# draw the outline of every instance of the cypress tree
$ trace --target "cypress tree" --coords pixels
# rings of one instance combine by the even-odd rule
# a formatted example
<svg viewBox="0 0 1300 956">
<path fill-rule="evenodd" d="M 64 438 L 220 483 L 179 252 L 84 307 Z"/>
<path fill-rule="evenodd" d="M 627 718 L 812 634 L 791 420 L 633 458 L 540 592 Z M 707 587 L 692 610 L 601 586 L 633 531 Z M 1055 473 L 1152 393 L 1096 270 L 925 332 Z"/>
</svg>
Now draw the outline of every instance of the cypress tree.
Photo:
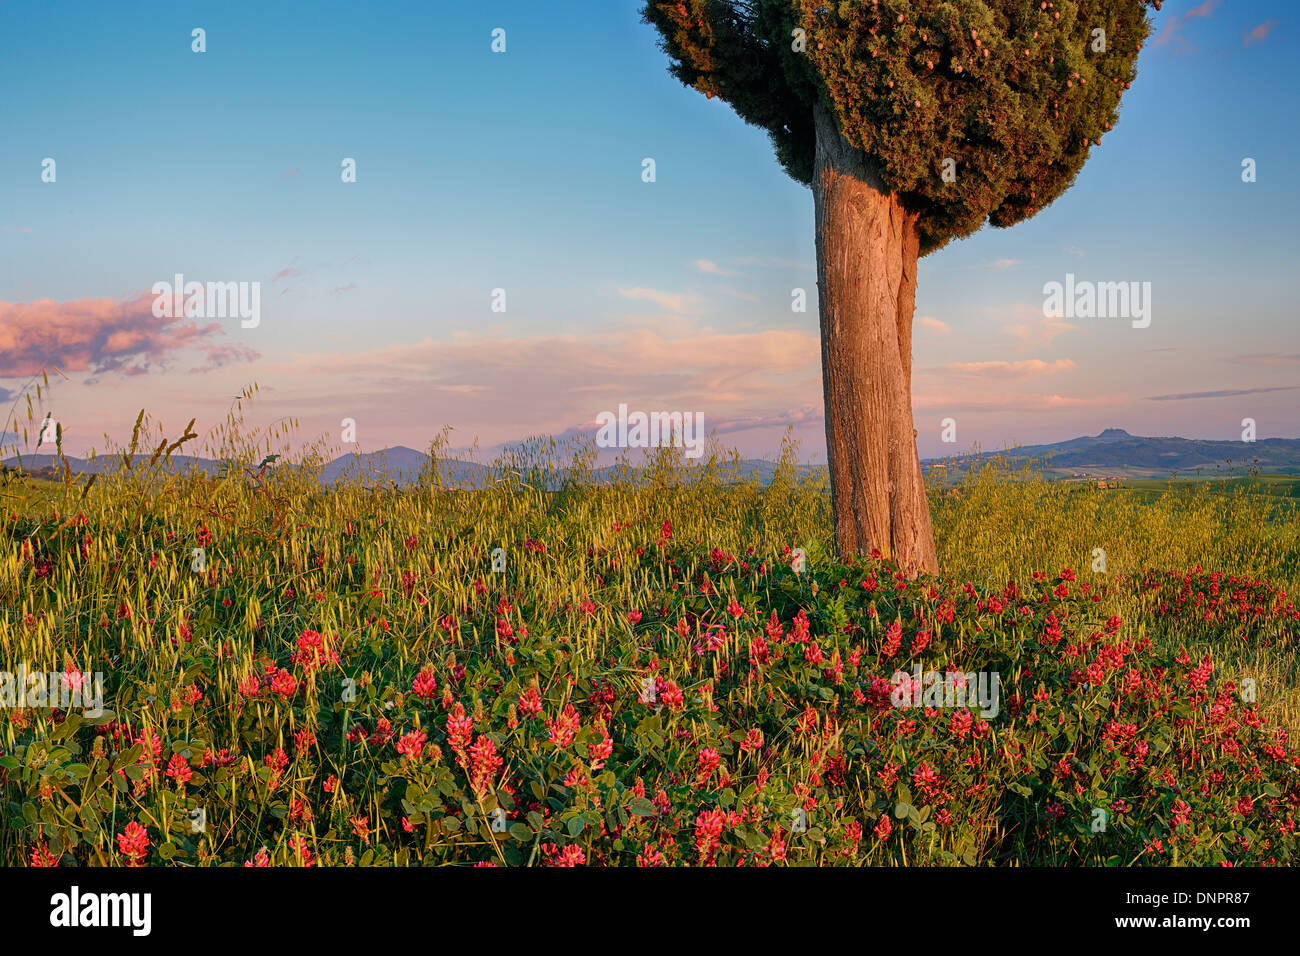
<svg viewBox="0 0 1300 956">
<path fill-rule="evenodd" d="M 917 259 L 988 224 L 1007 228 L 1037 213 L 1069 187 L 1095 144 L 1117 122 L 1120 97 L 1134 79 L 1136 59 L 1149 30 L 1148 6 L 1158 10 L 1162 0 L 646 0 L 642 18 L 657 29 L 673 75 L 701 93 L 727 101 L 743 120 L 767 130 L 783 169 L 813 189 L 827 443 L 837 547 L 842 555 L 878 549 L 910 571 L 938 570 L 911 409 L 911 339 Z"/>
</svg>

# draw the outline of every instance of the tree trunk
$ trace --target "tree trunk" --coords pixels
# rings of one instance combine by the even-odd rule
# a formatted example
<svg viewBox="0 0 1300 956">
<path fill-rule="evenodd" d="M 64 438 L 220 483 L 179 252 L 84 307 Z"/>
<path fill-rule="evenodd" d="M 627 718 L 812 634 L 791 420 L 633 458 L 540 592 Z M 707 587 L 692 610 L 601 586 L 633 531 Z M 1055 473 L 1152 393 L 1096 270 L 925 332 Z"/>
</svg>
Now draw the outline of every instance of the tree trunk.
<svg viewBox="0 0 1300 956">
<path fill-rule="evenodd" d="M 877 549 L 910 573 L 937 570 L 937 560 L 916 444 L 910 394 L 912 325 L 919 240 L 915 217 L 905 212 L 897 198 L 886 191 L 870 158 L 844 141 L 833 118 L 819 103 L 815 109 L 816 149 L 813 182 L 827 445 L 837 548 L 842 557 Z"/>
</svg>

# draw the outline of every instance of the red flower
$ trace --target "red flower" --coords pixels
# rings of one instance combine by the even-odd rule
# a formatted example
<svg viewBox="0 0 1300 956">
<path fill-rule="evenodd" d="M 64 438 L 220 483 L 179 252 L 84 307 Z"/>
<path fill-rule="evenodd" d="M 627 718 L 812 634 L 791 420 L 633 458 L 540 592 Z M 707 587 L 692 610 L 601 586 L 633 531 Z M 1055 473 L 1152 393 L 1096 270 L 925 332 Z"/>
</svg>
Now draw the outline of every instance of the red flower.
<svg viewBox="0 0 1300 956">
<path fill-rule="evenodd" d="M 901 623 L 896 620 L 888 628 L 886 634 L 886 640 L 881 650 L 882 655 L 887 658 L 895 655 L 901 647 L 902 633 Z"/>
<path fill-rule="evenodd" d="M 147 856 L 150 842 L 147 832 L 138 822 L 133 821 L 128 823 L 123 832 L 117 836 L 120 851 L 128 857 L 128 866 L 141 866 Z"/>
<path fill-rule="evenodd" d="M 192 778 L 193 773 L 187 760 L 179 754 L 173 754 L 169 762 L 166 775 L 174 780 L 178 786 L 183 786 Z"/>
<path fill-rule="evenodd" d="M 339 654 L 328 647 L 327 638 L 314 630 L 304 630 L 300 635 L 297 642 L 298 649 L 291 659 L 301 665 L 306 673 L 310 673 L 318 668 L 339 662 Z"/>
<path fill-rule="evenodd" d="M 698 815 L 695 822 L 694 845 L 702 861 L 708 861 L 714 853 L 719 842 L 725 823 L 725 814 L 720 810 L 706 810 Z"/>
<path fill-rule="evenodd" d="M 59 857 L 50 852 L 46 843 L 42 841 L 34 847 L 29 856 L 30 866 L 38 868 L 45 868 L 58 866 Z"/>
<path fill-rule="evenodd" d="M 526 717 L 536 717 L 542 712 L 542 704 L 537 686 L 533 685 L 528 687 L 518 698 L 518 712 Z"/>
<path fill-rule="evenodd" d="M 313 853 L 307 847 L 305 839 L 300 835 L 294 835 L 288 842 L 289 848 L 301 861 L 303 866 L 312 866 L 314 861 Z"/>
<path fill-rule="evenodd" d="M 427 737 L 423 731 L 412 731 L 405 734 L 399 741 L 395 748 L 398 753 L 407 757 L 414 762 L 419 760 Z"/>
<path fill-rule="evenodd" d="M 413 682 L 412 691 L 418 697 L 424 700 L 430 700 L 435 696 L 437 688 L 437 681 L 431 665 L 426 665 L 419 673 Z"/>
<path fill-rule="evenodd" d="M 665 860 L 663 854 L 652 844 L 647 844 L 642 851 L 638 853 L 637 862 L 638 867 L 661 867 L 665 865 Z"/>
<path fill-rule="evenodd" d="M 476 795 L 481 797 L 491 786 L 493 778 L 504 762 L 497 753 L 495 744 L 492 739 L 481 734 L 469 750 L 471 759 L 471 785 Z"/>
<path fill-rule="evenodd" d="M 657 695 L 660 700 L 672 711 L 677 711 L 682 709 L 684 702 L 684 697 L 683 693 L 674 681 L 669 680 L 664 682 L 662 687 L 657 686 Z M 658 685 L 660 679 L 656 678 L 656 684 Z"/>
<path fill-rule="evenodd" d="M 703 786 L 718 768 L 720 764 L 720 757 L 715 748 L 702 748 L 697 757 L 697 786 Z"/>
<path fill-rule="evenodd" d="M 586 860 L 585 853 L 581 847 L 576 845 L 569 845 L 558 851 L 554 844 L 548 844 L 543 849 L 547 860 L 546 865 L 557 867 L 574 867 L 585 864 Z"/>
<path fill-rule="evenodd" d="M 786 843 L 781 827 L 777 825 L 768 843 L 767 850 L 770 857 L 773 862 L 784 861 L 786 858 Z"/>
<path fill-rule="evenodd" d="M 604 762 L 612 755 L 613 743 L 602 723 L 598 723 L 598 728 L 601 732 L 602 738 L 600 742 L 593 744 L 588 744 L 588 753 L 592 762 L 591 766 L 593 770 L 599 770 L 604 766 Z"/>
<path fill-rule="evenodd" d="M 463 704 L 457 703 L 448 717 L 446 724 L 446 729 L 449 744 L 458 754 L 462 753 L 469 744 L 473 733 L 473 720 L 466 716 Z"/>
<path fill-rule="evenodd" d="M 548 736 L 548 742 L 555 743 L 559 747 L 566 747 L 572 742 L 580 729 L 581 723 L 579 716 L 571 704 L 566 704 L 561 716 L 555 720 L 547 720 Z"/>
<path fill-rule="evenodd" d="M 892 830 L 892 825 L 887 814 L 883 814 L 880 818 L 876 826 L 873 830 L 873 834 L 881 841 L 887 840 Z"/>
<path fill-rule="evenodd" d="M 286 699 L 292 696 L 296 690 L 298 685 L 296 679 L 286 669 L 280 668 L 270 684 L 271 690 Z"/>
</svg>

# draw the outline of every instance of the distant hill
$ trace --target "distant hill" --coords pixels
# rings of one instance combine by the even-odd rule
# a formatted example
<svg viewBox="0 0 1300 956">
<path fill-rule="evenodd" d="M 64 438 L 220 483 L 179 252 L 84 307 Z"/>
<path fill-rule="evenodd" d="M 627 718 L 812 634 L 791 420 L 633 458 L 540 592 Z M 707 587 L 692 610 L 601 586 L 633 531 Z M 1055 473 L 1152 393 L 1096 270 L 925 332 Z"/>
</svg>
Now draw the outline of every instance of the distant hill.
<svg viewBox="0 0 1300 956">
<path fill-rule="evenodd" d="M 1224 474 L 1228 471 L 1300 476 L 1300 439 L 1262 439 L 1253 443 L 1162 437 L 1137 437 L 1119 428 L 1109 428 L 1094 436 L 1085 436 L 1051 444 L 1025 446 L 999 451 L 923 460 L 924 470 L 943 469 L 953 478 L 998 456 L 1019 463 L 1034 461 L 1050 479 L 1107 478 L 1164 478 L 1175 472 L 1183 476 Z M 405 485 L 416 481 L 429 465 L 427 454 L 401 445 L 369 453 L 347 453 L 325 465 L 320 476 L 327 485 L 349 477 Z M 481 488 L 493 480 L 490 466 L 476 462 L 442 461 L 442 483 L 449 488 Z M 219 475 L 224 466 L 218 461 L 188 456 L 173 456 L 170 467 L 177 473 L 193 470 Z M 740 476 L 767 484 L 776 470 L 776 463 L 761 459 L 746 459 L 738 463 Z M 110 473 L 120 467 L 120 457 L 108 456 L 93 462 L 78 458 L 67 459 L 73 473 Z M 23 468 L 31 474 L 53 476 L 54 455 L 36 455 L 23 457 Z M 608 481 L 617 471 L 616 466 L 604 466 L 594 470 L 595 478 Z M 805 477 L 821 466 L 805 466 L 798 469 Z M 17 459 L 9 458 L 3 464 L 13 467 Z"/>
<path fill-rule="evenodd" d="M 72 456 L 67 456 L 67 465 L 73 474 L 109 474 L 117 471 L 121 465 L 120 455 L 102 456 L 94 461 Z M 213 460 L 182 455 L 174 455 L 170 462 L 170 470 L 177 473 L 196 471 L 218 475 L 222 470 L 222 463 Z M 53 477 L 56 456 L 48 454 L 22 455 L 21 466 L 24 471 L 37 477 Z M 0 463 L 9 468 L 17 467 L 19 463 L 18 457 L 9 457 Z M 136 455 L 136 463 L 147 463 L 152 456 L 151 452 Z"/>
<path fill-rule="evenodd" d="M 360 479 L 369 475 L 402 484 L 407 484 L 416 481 L 428 466 L 429 455 L 404 446 L 395 446 L 381 451 L 360 454 L 349 453 L 332 460 L 321 472 L 322 482 L 332 484 L 344 478 Z M 467 483 L 475 485 L 487 469 L 472 463 L 451 462 L 452 467 L 450 476 L 444 474 L 444 480 L 453 477 L 449 484 L 457 485 Z"/>
<path fill-rule="evenodd" d="M 408 484 L 417 480 L 427 466 L 430 458 L 425 454 L 402 445 L 370 453 L 348 453 L 329 462 L 321 471 L 322 482 L 332 484 L 346 477 L 359 478 L 368 476 L 377 481 Z M 488 466 L 471 462 L 452 461 L 443 463 L 443 480 L 448 486 L 473 487 L 487 481 Z M 195 471 L 213 475 L 221 474 L 225 466 L 222 461 L 175 454 L 171 459 L 167 470 L 179 474 Z M 121 466 L 120 455 L 101 456 L 94 461 L 70 456 L 67 460 L 69 468 L 74 474 L 108 474 L 116 472 Z M 36 477 L 58 478 L 54 469 L 55 455 L 39 454 L 22 457 L 22 468 Z M 18 460 L 12 457 L 3 461 L 4 466 L 16 467 Z M 149 455 L 137 456 L 137 462 L 148 461 Z"/>
<path fill-rule="evenodd" d="M 1003 457 L 1016 462 L 1036 461 L 1050 478 L 1162 478 L 1176 472 L 1181 476 L 1194 476 L 1199 468 L 1201 476 L 1255 470 L 1262 474 L 1300 475 L 1300 439 L 1261 439 L 1252 443 L 1164 437 L 1139 437 L 1119 428 L 1109 428 L 1094 436 L 1086 436 L 1051 444 L 1024 446 L 1001 451 L 926 460 L 927 468 L 944 467 L 959 473 L 996 457 Z"/>
<path fill-rule="evenodd" d="M 325 484 L 334 484 L 343 479 L 367 479 L 373 483 L 408 485 L 418 480 L 428 467 L 429 455 L 405 446 L 395 446 L 370 453 L 349 453 L 332 460 L 321 470 L 320 477 Z M 487 486 L 493 479 L 493 466 L 477 462 L 452 459 L 440 461 L 440 475 L 443 486 L 451 488 L 477 488 Z M 119 456 L 105 456 L 92 461 L 71 456 L 66 460 L 73 474 L 105 474 L 115 472 L 122 464 Z M 195 471 L 217 476 L 223 471 L 223 463 L 214 460 L 177 455 L 171 459 L 169 470 L 178 474 Z M 54 455 L 41 454 L 22 457 L 22 466 L 27 473 L 37 477 L 57 480 L 62 473 L 54 470 Z M 755 478 L 762 484 L 769 483 L 777 467 L 775 462 L 751 458 L 737 463 L 739 474 L 746 479 Z M 610 465 L 593 469 L 593 476 L 600 481 L 610 481 L 619 470 L 618 466 Z M 813 466 L 800 466 L 799 473 L 806 475 L 816 470 Z M 8 458 L 2 464 L 14 468 L 18 463 L 17 458 Z M 561 470 L 554 476 L 556 483 L 564 478 Z"/>
</svg>

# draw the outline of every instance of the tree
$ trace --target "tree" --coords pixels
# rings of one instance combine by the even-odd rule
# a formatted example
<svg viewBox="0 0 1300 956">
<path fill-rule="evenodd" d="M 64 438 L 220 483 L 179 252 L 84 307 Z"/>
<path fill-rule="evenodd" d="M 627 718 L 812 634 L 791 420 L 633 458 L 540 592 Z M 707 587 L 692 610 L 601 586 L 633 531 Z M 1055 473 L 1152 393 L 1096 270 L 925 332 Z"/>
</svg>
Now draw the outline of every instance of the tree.
<svg viewBox="0 0 1300 956">
<path fill-rule="evenodd" d="M 1135 78 L 1135 60 L 1149 30 L 1146 7 L 1160 8 L 1161 0 L 647 0 L 642 18 L 658 30 L 674 76 L 708 96 L 726 100 L 743 120 L 768 131 L 783 169 L 813 190 L 827 444 L 837 548 L 845 556 L 875 548 L 910 571 L 938 569 L 911 408 L 911 336 L 918 258 L 989 223 L 1007 228 L 1037 213 L 1068 188 L 1102 134 L 1114 126 L 1121 94 Z"/>
</svg>

